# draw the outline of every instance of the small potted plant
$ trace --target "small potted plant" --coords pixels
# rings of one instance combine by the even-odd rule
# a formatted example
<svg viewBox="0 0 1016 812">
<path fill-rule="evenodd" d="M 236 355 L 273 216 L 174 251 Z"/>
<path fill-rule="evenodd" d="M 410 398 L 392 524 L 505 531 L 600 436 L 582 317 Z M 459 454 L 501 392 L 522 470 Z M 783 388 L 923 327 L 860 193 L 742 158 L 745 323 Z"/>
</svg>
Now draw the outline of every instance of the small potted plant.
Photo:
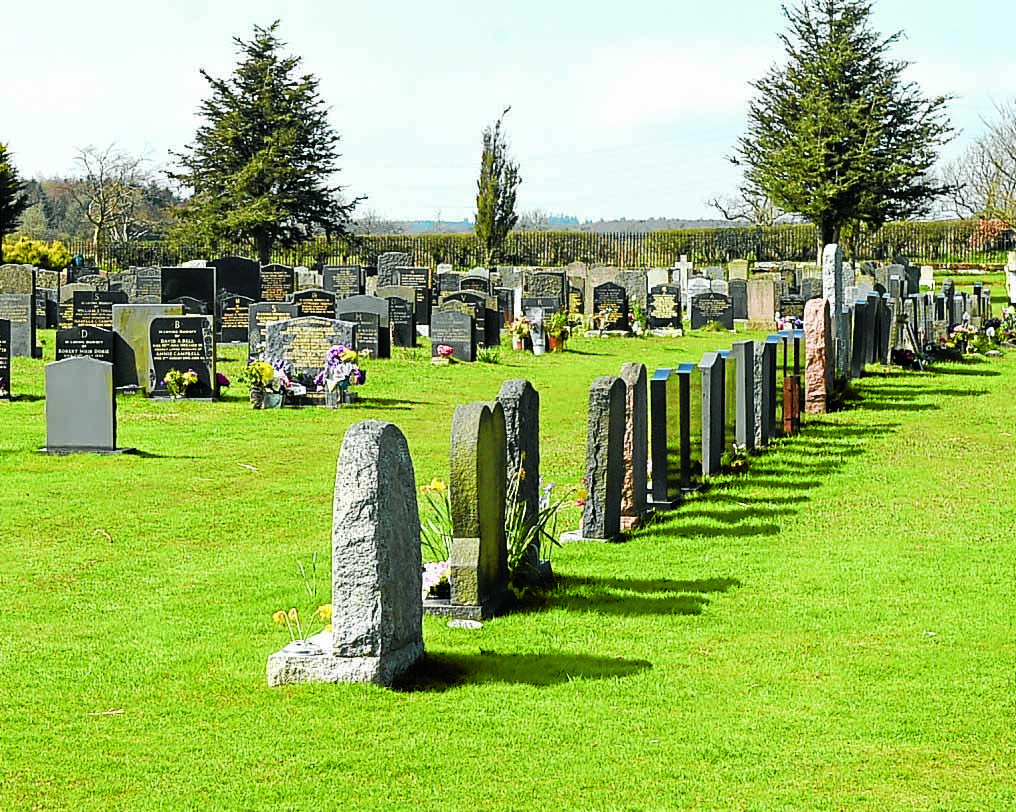
<svg viewBox="0 0 1016 812">
<path fill-rule="evenodd" d="M 525 316 L 521 316 L 510 325 L 510 329 L 513 349 L 519 351 L 526 349 L 526 344 L 531 342 L 531 323 Z"/>
<path fill-rule="evenodd" d="M 256 358 L 251 358 L 247 365 L 237 376 L 237 380 L 248 385 L 250 390 L 250 401 L 254 409 L 264 408 L 266 395 L 274 385 L 276 377 L 276 371 L 272 364 L 265 360 Z"/>
<path fill-rule="evenodd" d="M 570 329 L 568 323 L 568 314 L 563 310 L 557 310 L 545 323 L 544 328 L 548 338 L 548 346 L 551 351 L 563 351 L 565 347 L 565 343 L 570 335 Z"/>
</svg>

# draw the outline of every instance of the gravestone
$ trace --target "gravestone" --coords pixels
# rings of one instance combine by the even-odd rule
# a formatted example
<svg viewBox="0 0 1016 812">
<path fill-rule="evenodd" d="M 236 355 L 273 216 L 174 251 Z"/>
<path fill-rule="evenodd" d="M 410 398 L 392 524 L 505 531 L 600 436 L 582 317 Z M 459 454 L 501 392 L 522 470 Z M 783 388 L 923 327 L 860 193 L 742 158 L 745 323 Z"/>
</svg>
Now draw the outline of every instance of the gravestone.
<svg viewBox="0 0 1016 812">
<path fill-rule="evenodd" d="M 754 342 L 749 339 L 732 343 L 731 354 L 735 362 L 736 370 L 735 401 L 735 436 L 732 440 L 739 446 L 744 447 L 747 453 L 752 453 L 756 450 L 755 431 L 756 420 L 755 407 L 755 353 Z"/>
<path fill-rule="evenodd" d="M 211 316 L 197 315 L 187 315 L 176 317 L 154 317 L 149 324 L 149 339 L 154 382 L 148 392 L 155 397 L 169 397 L 165 382 L 165 376 L 172 368 L 182 372 L 193 370 L 199 379 L 189 392 L 189 398 L 210 399 L 218 396 L 218 387 L 216 377 L 216 350 L 213 320 Z"/>
<path fill-rule="evenodd" d="M 391 358 L 391 325 L 390 306 L 386 298 L 365 295 L 345 298 L 336 303 L 337 318 L 355 323 L 357 327 L 356 336 L 357 350 L 368 350 L 373 358 Z"/>
<path fill-rule="evenodd" d="M 850 372 L 851 378 L 859 378 L 864 374 L 865 354 L 865 334 L 867 330 L 868 316 L 868 309 L 866 300 L 859 300 L 854 303 L 853 309 Z"/>
<path fill-rule="evenodd" d="M 412 255 L 404 252 L 386 252 L 378 255 L 376 264 L 377 270 L 377 287 L 385 287 L 405 283 L 400 281 L 399 269 L 412 267 Z"/>
<path fill-rule="evenodd" d="M 805 411 L 810 414 L 821 414 L 826 412 L 833 393 L 834 371 L 833 339 L 830 309 L 828 301 L 823 299 L 816 299 L 807 302 L 805 315 L 804 326 L 806 341 L 805 393 Z"/>
<path fill-rule="evenodd" d="M 267 326 L 271 323 L 296 318 L 299 314 L 298 307 L 293 303 L 270 302 L 260 302 L 253 304 L 249 307 L 248 324 L 248 342 L 249 354 L 253 356 L 258 354 L 264 345 Z"/>
<path fill-rule="evenodd" d="M 819 276 L 810 275 L 805 277 L 801 280 L 800 295 L 806 302 L 816 298 L 822 298 L 823 294 L 823 279 Z"/>
<path fill-rule="evenodd" d="M 756 428 L 755 432 L 757 447 L 768 447 L 776 437 L 777 415 L 777 354 L 778 336 L 769 336 L 766 341 L 757 343 L 755 347 L 756 360 L 755 364 L 756 378 L 755 384 L 756 388 Z"/>
<path fill-rule="evenodd" d="M 646 280 L 647 288 L 651 291 L 655 287 L 670 284 L 670 275 L 668 270 L 664 268 L 653 268 L 646 271 Z"/>
<path fill-rule="evenodd" d="M 220 342 L 228 344 L 237 343 L 245 343 L 249 342 L 250 306 L 256 303 L 253 299 L 243 296 L 228 296 L 220 301 Z"/>
<path fill-rule="evenodd" d="M 738 360 L 731 350 L 720 350 L 719 354 L 723 361 L 723 373 L 724 381 L 723 385 L 724 413 L 723 420 L 722 447 L 724 453 L 728 452 L 736 441 L 737 423 L 737 404 Z"/>
<path fill-rule="evenodd" d="M 620 378 L 603 376 L 596 379 L 591 386 L 589 395 L 585 482 L 588 493 L 583 508 L 580 537 L 590 539 L 613 540 L 621 534 L 621 499 L 624 461 L 625 407 L 626 386 Z"/>
<path fill-rule="evenodd" d="M 33 265 L 8 263 L 0 266 L 0 294 L 13 294 L 34 295 L 37 286 L 36 271 Z"/>
<path fill-rule="evenodd" d="M 335 294 L 336 298 L 340 299 L 350 296 L 362 295 L 364 292 L 362 270 L 360 265 L 325 265 L 322 270 L 323 280 L 322 286 L 325 290 Z"/>
<path fill-rule="evenodd" d="M 799 321 L 803 321 L 805 306 L 805 300 L 802 296 L 794 294 L 790 294 L 779 297 L 778 308 L 782 319 L 787 320 L 791 319 Z"/>
<path fill-rule="evenodd" d="M 117 450 L 116 437 L 116 405 L 112 364 L 87 357 L 75 357 L 47 364 L 45 369 L 46 415 L 47 434 L 44 452 L 57 454 L 80 453 L 113 453 Z"/>
<path fill-rule="evenodd" d="M 161 303 L 171 303 L 184 297 L 188 297 L 202 303 L 202 313 L 207 314 L 214 314 L 217 298 L 216 273 L 214 267 L 181 267 L 163 267 L 160 273 Z"/>
<path fill-rule="evenodd" d="M 492 292 L 490 280 L 488 272 L 484 271 L 482 272 L 472 272 L 461 277 L 459 281 L 459 290 L 479 293 L 485 296 L 490 296 Z"/>
<path fill-rule="evenodd" d="M 504 328 L 515 321 L 515 291 L 509 288 L 497 287 L 495 290 L 495 296 L 497 301 L 501 324 Z M 572 300 L 570 297 L 569 302 L 571 308 Z M 578 306 L 581 308 L 581 299 Z"/>
<path fill-rule="evenodd" d="M 623 530 L 633 528 L 647 512 L 648 417 L 647 371 L 645 365 L 637 362 L 628 362 L 623 365 L 619 376 L 625 387 L 625 427 L 623 441 L 623 469 L 621 499 L 621 522 Z"/>
<path fill-rule="evenodd" d="M 64 328 L 73 326 L 74 308 L 74 294 L 79 291 L 89 291 L 93 292 L 97 289 L 94 286 L 81 283 L 72 283 L 61 287 L 59 293 L 59 305 L 58 328 Z M 161 292 L 158 300 L 161 302 Z"/>
<path fill-rule="evenodd" d="M 609 331 L 628 331 L 629 327 L 627 293 L 625 288 L 615 283 L 607 282 L 593 288 L 593 310 L 601 321 L 601 329 Z"/>
<path fill-rule="evenodd" d="M 335 346 L 354 347 L 357 340 L 355 324 L 349 321 L 308 316 L 267 323 L 266 329 L 264 358 L 272 364 L 285 364 L 291 380 L 305 386 L 312 391 L 315 387 L 314 379 L 324 367 L 328 350 Z"/>
<path fill-rule="evenodd" d="M 135 304 L 162 304 L 162 271 L 157 266 L 132 269 L 124 274 L 124 281 L 120 289 L 128 295 L 128 303 Z"/>
<path fill-rule="evenodd" d="M 729 290 L 728 294 L 731 300 L 733 312 L 733 318 L 736 320 L 744 320 L 748 319 L 748 305 L 747 280 L 740 278 L 735 278 L 730 281 L 728 286 Z"/>
<path fill-rule="evenodd" d="M 506 476 L 509 482 L 517 478 L 517 500 L 524 504 L 524 518 L 528 523 L 535 519 L 540 509 L 541 486 L 540 479 L 539 414 L 540 404 L 539 394 L 529 381 L 522 379 L 506 380 L 501 386 L 496 399 L 501 405 L 505 416 L 507 460 Z"/>
<path fill-rule="evenodd" d="M 432 357 L 438 357 L 437 347 L 444 345 L 452 347 L 453 351 L 452 357 L 461 361 L 471 362 L 475 360 L 476 352 L 476 340 L 474 318 L 472 308 L 461 303 L 452 303 L 439 306 L 431 313 L 430 336 Z"/>
<path fill-rule="evenodd" d="M 717 474 L 721 471 L 721 457 L 724 452 L 724 422 L 725 418 L 724 379 L 725 369 L 724 360 L 718 352 L 706 352 L 699 365 L 702 401 L 701 416 L 702 474 L 707 477 Z"/>
<path fill-rule="evenodd" d="M 79 357 L 88 357 L 114 365 L 114 342 L 115 336 L 112 330 L 88 326 L 61 329 L 56 331 L 55 360 L 59 361 L 66 358 Z"/>
<path fill-rule="evenodd" d="M 505 608 L 508 598 L 508 553 L 504 527 L 506 495 L 507 455 L 505 414 L 502 405 L 496 401 L 491 404 L 476 402 L 457 407 L 452 419 L 449 495 L 452 524 L 452 538 L 449 566 L 452 589 L 449 611 L 457 616 L 478 619 L 495 616 Z"/>
<path fill-rule="evenodd" d="M 537 299 L 541 300 L 537 306 L 543 307 L 547 312 L 554 312 L 567 306 L 569 285 L 565 272 L 545 271 L 525 274 L 524 299 Z"/>
<path fill-rule="evenodd" d="M 668 510 L 676 506 L 680 498 L 682 484 L 681 403 L 680 377 L 671 369 L 656 369 L 649 383 L 650 397 L 650 434 L 651 438 L 650 455 L 652 466 L 649 504 L 654 508 Z"/>
<path fill-rule="evenodd" d="M 6 293 L 0 295 L 0 319 L 10 322 L 9 349 L 12 357 L 41 357 L 41 349 L 36 346 L 36 326 L 34 294 Z"/>
<path fill-rule="evenodd" d="M 702 270 L 702 276 L 706 279 L 710 281 L 723 280 L 725 277 L 725 273 L 723 268 L 719 266 L 709 266 Z"/>
<path fill-rule="evenodd" d="M 297 305 L 299 316 L 317 316 L 323 318 L 332 319 L 336 318 L 337 313 L 336 294 L 322 289 L 309 288 L 294 292 L 291 298 L 291 303 Z"/>
<path fill-rule="evenodd" d="M 625 289 L 629 310 L 637 306 L 645 313 L 647 305 L 648 284 L 646 272 L 642 270 L 622 270 L 617 273 L 614 281 Z"/>
<path fill-rule="evenodd" d="M 700 329 L 713 321 L 721 323 L 727 330 L 734 330 L 734 324 L 733 307 L 730 297 L 719 293 L 701 293 L 693 299 L 691 305 L 691 329 Z"/>
<path fill-rule="evenodd" d="M 94 273 L 89 274 L 83 274 L 76 277 L 75 281 L 81 283 L 86 284 L 97 290 L 104 291 L 109 291 L 109 283 L 108 276 L 104 274 Z"/>
<path fill-rule="evenodd" d="M 11 376 L 11 325 L 9 320 L 0 318 L 0 399 L 10 399 L 12 387 Z"/>
<path fill-rule="evenodd" d="M 844 297 L 843 254 L 838 244 L 828 244 L 823 249 L 823 298 L 829 301 L 833 330 L 836 362 L 834 376 L 837 380 L 844 378 L 849 374 L 850 343 L 849 338 L 850 327 L 849 322 L 840 317 L 846 304 Z"/>
<path fill-rule="evenodd" d="M 920 266 L 919 286 L 920 290 L 926 288 L 930 290 L 934 290 L 935 284 L 933 267 L 925 265 L 926 266 Z"/>
<path fill-rule="evenodd" d="M 287 302 L 295 291 L 295 273 L 294 268 L 279 264 L 269 264 L 260 268 L 260 301 L 267 302 Z"/>
<path fill-rule="evenodd" d="M 414 289 L 414 311 L 418 327 L 429 325 L 431 312 L 431 300 L 430 277 L 429 269 L 422 267 L 399 267 L 397 271 L 397 285 Z M 385 286 L 378 286 L 380 291 Z"/>
<path fill-rule="evenodd" d="M 872 291 L 866 295 L 868 317 L 864 340 L 864 364 L 874 364 L 877 359 L 877 345 L 883 316 L 881 312 L 882 300 L 881 294 Z"/>
<path fill-rule="evenodd" d="M 394 424 L 371 420 L 355 424 L 348 430 L 340 448 L 334 490 L 332 534 L 332 631 L 320 634 L 321 653 L 310 655 L 289 653 L 286 648 L 270 656 L 266 668 L 268 686 L 302 682 L 358 682 L 390 685 L 423 655 L 420 527 L 414 470 L 406 438 Z"/>
<path fill-rule="evenodd" d="M 676 369 L 679 385 L 680 398 L 679 402 L 680 410 L 679 422 L 681 437 L 681 489 L 687 492 L 698 490 L 701 485 L 702 461 L 702 378 L 697 366 L 692 362 L 682 362 Z"/>
<path fill-rule="evenodd" d="M 680 330 L 682 326 L 681 295 L 680 288 L 674 285 L 662 284 L 653 287 L 649 292 L 647 304 L 647 313 L 650 329 L 666 331 Z"/>
<path fill-rule="evenodd" d="M 729 284 L 726 280 L 718 279 L 710 282 L 710 291 L 713 293 L 717 293 L 725 296 L 729 296 Z"/>
<path fill-rule="evenodd" d="M 137 387 L 150 393 L 155 381 L 150 345 L 150 322 L 155 317 L 174 317 L 184 315 L 180 305 L 113 305 L 114 354 L 114 383 L 116 388 L 128 388 Z"/>
<path fill-rule="evenodd" d="M 417 343 L 417 327 L 413 299 L 398 295 L 385 295 L 384 297 L 388 303 L 391 323 L 391 339 L 394 347 L 415 347 Z M 396 287 L 387 290 L 396 290 L 400 288 Z M 413 295 L 411 290 L 409 295 Z"/>
<path fill-rule="evenodd" d="M 774 323 L 777 302 L 775 281 L 769 279 L 754 278 L 747 282 L 747 317 L 750 329 L 771 329 Z"/>
<path fill-rule="evenodd" d="M 740 280 L 748 280 L 749 261 L 745 260 L 731 260 L 727 266 L 729 281 Z"/>
<path fill-rule="evenodd" d="M 690 307 L 694 299 L 703 294 L 711 292 L 711 284 L 709 279 L 701 276 L 692 276 L 687 283 L 688 310 L 690 318 Z"/>
<path fill-rule="evenodd" d="M 75 291 L 73 295 L 72 308 L 72 327 L 96 327 L 107 330 L 112 330 L 112 309 L 114 305 L 128 304 L 127 294 L 121 291 Z"/>
<path fill-rule="evenodd" d="M 498 346 L 500 342 L 500 318 L 496 298 L 473 291 L 462 290 L 446 295 L 444 303 L 459 302 L 465 304 L 473 308 L 474 314 L 477 344 L 490 347 Z"/>
<path fill-rule="evenodd" d="M 209 262 L 210 266 L 215 268 L 217 299 L 221 300 L 230 296 L 242 296 L 256 301 L 261 296 L 261 270 L 258 262 L 247 258 L 235 256 L 224 256 Z"/>
<path fill-rule="evenodd" d="M 59 315 L 58 290 L 38 287 L 36 291 L 35 301 L 36 305 L 36 329 L 53 329 L 58 327 Z"/>
</svg>

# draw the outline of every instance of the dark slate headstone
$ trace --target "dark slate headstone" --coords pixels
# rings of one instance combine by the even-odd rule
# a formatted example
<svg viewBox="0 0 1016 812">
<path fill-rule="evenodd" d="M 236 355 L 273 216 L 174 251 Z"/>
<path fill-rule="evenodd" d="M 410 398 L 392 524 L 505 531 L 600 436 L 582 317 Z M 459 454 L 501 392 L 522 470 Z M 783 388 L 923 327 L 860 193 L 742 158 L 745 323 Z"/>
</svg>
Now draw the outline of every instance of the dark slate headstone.
<svg viewBox="0 0 1016 812">
<path fill-rule="evenodd" d="M 53 329 L 58 326 L 59 316 L 59 309 L 57 297 L 57 290 L 53 289 L 37 288 L 35 301 L 36 305 L 36 329 Z"/>
<path fill-rule="evenodd" d="M 256 301 L 261 296 L 261 283 L 260 266 L 255 260 L 236 256 L 225 256 L 212 261 L 208 264 L 216 269 L 217 298 L 222 299 L 228 296 L 242 296 Z"/>
<path fill-rule="evenodd" d="M 0 399 L 11 399 L 11 325 L 9 320 L 0 318 Z"/>
<path fill-rule="evenodd" d="M 157 317 L 152 319 L 149 326 L 150 345 L 154 379 L 150 392 L 154 396 L 168 396 L 168 391 L 164 383 L 165 376 L 171 368 L 183 372 L 192 370 L 197 374 L 198 382 L 189 392 L 189 396 L 195 398 L 212 398 L 218 395 L 216 376 L 216 348 L 212 316 L 198 315 L 186 315 L 177 317 Z"/>
<path fill-rule="evenodd" d="M 601 318 L 602 330 L 629 330 L 627 293 L 624 287 L 612 282 L 606 282 L 593 288 L 593 309 L 595 314 Z"/>
<path fill-rule="evenodd" d="M 662 509 L 670 509 L 679 501 L 681 490 L 681 466 L 680 381 L 673 369 L 657 369 L 649 382 L 650 396 L 650 423 L 652 476 L 650 486 L 650 505 Z"/>
<path fill-rule="evenodd" d="M 386 298 L 365 295 L 345 298 L 336 303 L 337 319 L 353 322 L 357 325 L 357 351 L 367 349 L 376 358 L 391 358 L 391 350 L 390 323 L 391 325 L 390 306 Z"/>
<path fill-rule="evenodd" d="M 472 273 L 463 275 L 459 281 L 459 290 L 477 292 L 487 296 L 491 295 L 491 286 L 489 276 L 478 274 L 480 273 Z"/>
<path fill-rule="evenodd" d="M 0 319 L 10 322 L 10 335 L 9 340 L 10 352 L 13 357 L 38 357 L 40 353 L 36 345 L 36 325 L 34 295 L 30 294 L 0 294 Z"/>
<path fill-rule="evenodd" d="M 729 282 L 728 291 L 732 304 L 733 312 L 733 318 L 736 320 L 746 320 L 748 317 L 748 303 L 747 280 L 743 279 L 734 279 Z"/>
<path fill-rule="evenodd" d="M 255 355 L 260 352 L 265 340 L 265 331 L 268 324 L 277 321 L 292 319 L 299 315 L 297 306 L 291 303 L 269 302 L 261 302 L 251 305 L 248 309 L 248 343 L 250 355 Z"/>
<path fill-rule="evenodd" d="M 476 353 L 476 339 L 474 321 L 471 308 L 467 310 L 463 303 L 452 303 L 435 309 L 431 314 L 430 333 L 432 356 L 436 357 L 438 345 L 446 345 L 453 348 L 453 357 L 461 361 L 474 361 Z"/>
<path fill-rule="evenodd" d="M 414 302 L 400 296 L 385 296 L 388 302 L 391 322 L 391 334 L 393 346 L 400 347 L 415 347 L 417 342 L 417 330 L 414 307 Z"/>
<path fill-rule="evenodd" d="M 803 321 L 804 315 L 805 300 L 803 296 L 792 294 L 781 296 L 778 301 L 778 307 L 780 314 L 783 319 L 798 319 Z"/>
<path fill-rule="evenodd" d="M 474 308 L 474 316 L 477 333 L 476 344 L 490 347 L 499 345 L 500 337 L 501 319 L 496 298 L 471 291 L 461 290 L 447 296 L 444 302 L 462 302 Z"/>
<path fill-rule="evenodd" d="M 253 299 L 243 296 L 229 296 L 220 301 L 220 342 L 225 343 L 247 343 L 249 339 L 250 306 L 255 303 Z"/>
<path fill-rule="evenodd" d="M 107 330 L 112 330 L 112 308 L 114 304 L 120 305 L 129 303 L 125 292 L 77 291 L 73 293 L 72 327 L 97 327 Z"/>
<path fill-rule="evenodd" d="M 464 275 L 459 273 L 451 272 L 435 273 L 434 284 L 434 291 L 439 302 L 443 302 L 447 295 L 460 291 L 460 282 Z"/>
<path fill-rule="evenodd" d="M 588 492 L 583 509 L 581 533 L 582 538 L 610 540 L 619 536 L 621 528 L 621 495 L 623 475 L 623 443 L 625 428 L 625 385 L 619 378 L 604 376 L 595 380 L 590 387 L 588 411 L 585 483 Z"/>
<path fill-rule="evenodd" d="M 291 319 L 267 323 L 264 356 L 271 363 L 283 363 L 288 365 L 291 379 L 313 389 L 315 376 L 325 367 L 326 355 L 331 347 L 341 345 L 352 347 L 357 345 L 356 325 L 350 321 L 327 319 L 316 317 L 297 317 Z"/>
<path fill-rule="evenodd" d="M 360 265 L 325 265 L 322 272 L 324 289 L 335 294 L 337 298 L 360 295 L 364 294 L 362 270 Z"/>
<path fill-rule="evenodd" d="M 864 368 L 866 357 L 865 343 L 869 314 L 866 300 L 859 300 L 854 303 L 853 310 L 853 318 L 850 374 L 852 378 L 860 378 L 864 373 Z"/>
<path fill-rule="evenodd" d="M 582 315 L 584 312 L 585 296 L 583 288 L 570 286 L 568 293 L 568 305 L 567 310 L 569 314 L 578 315 Z"/>
<path fill-rule="evenodd" d="M 760 391 L 756 401 L 756 439 L 759 446 L 766 447 L 776 438 L 778 393 L 777 374 L 777 352 L 780 338 L 775 335 L 769 335 L 765 342 L 756 346 L 757 370 L 756 389 Z"/>
<path fill-rule="evenodd" d="M 800 293 L 801 297 L 807 301 L 816 298 L 822 298 L 823 294 L 823 279 L 819 276 L 805 276 L 801 281 Z"/>
<path fill-rule="evenodd" d="M 718 352 L 706 352 L 700 363 L 702 405 L 701 418 L 702 456 L 702 472 L 704 476 L 711 476 L 720 472 L 722 454 L 724 453 L 724 421 L 725 417 L 724 378 L 725 368 L 723 359 Z"/>
<path fill-rule="evenodd" d="M 294 292 L 291 297 L 291 302 L 297 305 L 301 316 L 317 316 L 332 319 L 336 318 L 337 309 L 336 304 L 336 295 L 326 290 L 310 288 Z"/>
<path fill-rule="evenodd" d="M 56 337 L 55 359 L 59 361 L 71 357 L 88 357 L 114 364 L 114 331 L 97 327 L 83 326 L 57 330 Z"/>
<path fill-rule="evenodd" d="M 679 286 L 666 284 L 654 286 L 649 292 L 647 304 L 647 313 L 650 329 L 659 329 L 663 330 L 680 329 L 682 324 L 681 292 Z"/>
<path fill-rule="evenodd" d="M 507 326 L 515 321 L 515 291 L 510 288 L 497 287 L 495 291 L 500 317 L 500 322 L 502 326 Z"/>
<path fill-rule="evenodd" d="M 541 491 L 540 485 L 539 408 L 539 394 L 528 380 L 516 379 L 503 382 L 496 399 L 504 409 L 506 429 L 507 461 L 507 477 L 509 482 L 518 478 L 517 499 L 524 504 L 524 518 L 529 522 L 538 515 Z"/>
<path fill-rule="evenodd" d="M 430 272 L 426 267 L 399 267 L 396 274 L 397 285 L 415 288 L 414 306 L 417 325 L 428 325 L 430 321 L 431 305 Z"/>
<path fill-rule="evenodd" d="M 398 269 L 412 266 L 412 257 L 409 253 L 401 252 L 388 252 L 378 255 L 376 264 L 377 272 L 377 283 L 380 288 L 399 284 L 399 278 Z"/>
<path fill-rule="evenodd" d="M 756 449 L 755 436 L 756 417 L 755 412 L 755 356 L 754 343 L 749 340 L 733 342 L 731 355 L 735 361 L 736 370 L 735 401 L 735 441 L 738 446 L 744 446 L 749 454 Z"/>
<path fill-rule="evenodd" d="M 182 308 L 185 315 L 211 315 L 207 308 L 207 303 L 203 301 L 190 296 L 180 296 L 165 303 L 168 304 L 178 305 Z"/>
<path fill-rule="evenodd" d="M 286 302 L 295 290 L 295 268 L 278 264 L 269 264 L 260 268 L 260 286 L 259 297 L 262 302 Z"/>
<path fill-rule="evenodd" d="M 163 267 L 160 274 L 161 288 L 161 302 L 171 303 L 184 297 L 189 297 L 203 303 L 203 314 L 214 314 L 217 298 L 216 275 L 214 267 Z"/>
<path fill-rule="evenodd" d="M 542 307 L 550 313 L 567 306 L 569 285 L 565 272 L 544 271 L 527 274 L 525 280 L 524 298 L 533 298 L 547 300 L 545 304 L 537 305 Z"/>
<path fill-rule="evenodd" d="M 44 450 L 53 453 L 110 453 L 116 450 L 116 401 L 113 380 L 112 364 L 87 357 L 75 357 L 47 364 L 45 372 L 47 442 Z"/>
<path fill-rule="evenodd" d="M 681 453 L 680 461 L 681 471 L 681 487 L 683 491 L 695 491 L 701 486 L 703 448 L 702 443 L 702 407 L 703 401 L 701 372 L 693 362 L 683 362 L 676 368 L 675 373 L 679 382 L 679 417 Z"/>
<path fill-rule="evenodd" d="M 691 300 L 691 329 L 699 329 L 714 321 L 718 322 L 729 330 L 734 330 L 734 324 L 733 307 L 730 297 L 719 293 L 708 292 L 700 294 Z"/>
</svg>

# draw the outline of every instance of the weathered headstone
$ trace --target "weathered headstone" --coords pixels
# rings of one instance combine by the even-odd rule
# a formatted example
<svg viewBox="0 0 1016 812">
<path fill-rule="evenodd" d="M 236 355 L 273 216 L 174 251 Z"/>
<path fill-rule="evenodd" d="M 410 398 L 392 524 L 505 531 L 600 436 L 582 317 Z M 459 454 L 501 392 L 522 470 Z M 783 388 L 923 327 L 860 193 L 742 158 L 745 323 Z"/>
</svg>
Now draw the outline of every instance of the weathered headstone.
<svg viewBox="0 0 1016 812">
<path fill-rule="evenodd" d="M 116 451 L 116 405 L 112 364 L 87 357 L 75 357 L 47 364 L 45 370 L 47 440 L 44 451 L 57 454 L 76 453 L 112 453 Z"/>
<path fill-rule="evenodd" d="M 430 324 L 431 304 L 430 272 L 428 268 L 422 267 L 399 267 L 396 274 L 397 285 L 414 288 L 414 310 L 418 326 L 425 326 Z M 380 291 L 385 286 L 378 286 Z"/>
<path fill-rule="evenodd" d="M 755 278 L 747 281 L 747 317 L 750 329 L 771 329 L 774 323 L 776 308 L 776 289 L 775 282 L 770 279 Z"/>
<path fill-rule="evenodd" d="M 399 284 L 399 269 L 412 266 L 412 257 L 409 253 L 401 252 L 386 252 L 378 255 L 377 260 L 377 281 L 378 287 L 386 287 Z M 405 284 L 404 280 L 401 284 Z"/>
<path fill-rule="evenodd" d="M 348 347 L 355 346 L 357 326 L 348 321 L 308 316 L 267 323 L 266 331 L 264 358 L 274 364 L 280 363 L 288 366 L 290 379 L 313 390 L 315 377 L 325 366 L 326 354 L 331 347 L 341 345 Z"/>
<path fill-rule="evenodd" d="M 748 280 L 749 261 L 745 260 L 731 260 L 727 266 L 729 281 L 740 280 Z"/>
<path fill-rule="evenodd" d="M 524 298 L 533 299 L 550 300 L 554 301 L 542 301 L 539 305 L 551 313 L 567 306 L 569 286 L 565 272 L 545 271 L 525 274 L 525 281 Z"/>
<path fill-rule="evenodd" d="M 619 378 L 603 376 L 596 379 L 591 386 L 589 398 L 585 480 L 588 493 L 583 508 L 581 538 L 612 540 L 619 536 L 621 529 L 621 498 L 624 460 L 623 447 L 625 428 L 625 383 Z"/>
<path fill-rule="evenodd" d="M 625 426 L 623 442 L 623 468 L 621 502 L 621 522 L 624 529 L 632 528 L 647 513 L 648 415 L 647 371 L 645 365 L 637 362 L 628 362 L 621 367 L 620 378 L 625 386 Z"/>
<path fill-rule="evenodd" d="M 644 312 L 647 305 L 648 284 L 646 272 L 642 270 L 623 270 L 618 272 L 614 281 L 625 289 L 629 310 L 637 306 Z"/>
<path fill-rule="evenodd" d="M 300 682 L 359 682 L 390 685 L 424 654 L 422 631 L 420 526 L 414 470 L 405 436 L 394 424 L 377 421 L 365 421 L 351 426 L 340 448 L 334 491 L 332 541 L 332 632 L 320 634 L 320 654 L 291 653 L 285 649 L 268 657 L 267 680 L 270 686 Z"/>
</svg>

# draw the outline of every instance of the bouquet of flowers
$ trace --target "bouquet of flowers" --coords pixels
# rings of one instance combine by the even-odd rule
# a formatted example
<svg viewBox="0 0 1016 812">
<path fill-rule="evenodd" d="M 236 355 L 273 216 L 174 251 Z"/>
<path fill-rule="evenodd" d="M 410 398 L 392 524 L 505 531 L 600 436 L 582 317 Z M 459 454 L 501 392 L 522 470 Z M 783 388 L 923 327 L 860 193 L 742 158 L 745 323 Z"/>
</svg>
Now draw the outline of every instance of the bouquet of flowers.
<svg viewBox="0 0 1016 812">
<path fill-rule="evenodd" d="M 343 392 L 352 386 L 362 385 L 366 379 L 366 374 L 357 363 L 359 356 L 355 350 L 341 345 L 330 347 L 326 354 L 325 366 L 317 375 L 314 382 L 319 391 L 333 392 L 337 389 Z"/>
</svg>

